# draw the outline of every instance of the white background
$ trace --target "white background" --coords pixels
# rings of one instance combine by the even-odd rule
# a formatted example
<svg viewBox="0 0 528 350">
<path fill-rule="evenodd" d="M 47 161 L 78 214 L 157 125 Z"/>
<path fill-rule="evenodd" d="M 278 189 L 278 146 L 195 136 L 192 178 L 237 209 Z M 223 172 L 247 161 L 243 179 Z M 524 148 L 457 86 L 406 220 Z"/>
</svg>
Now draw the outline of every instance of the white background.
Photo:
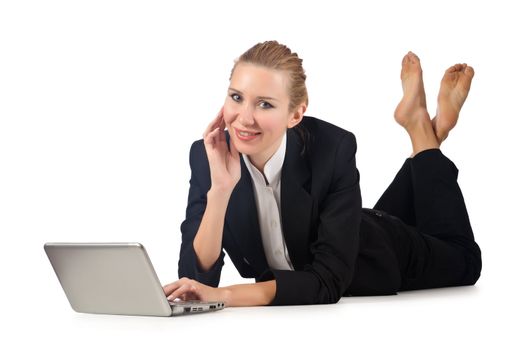
<svg viewBox="0 0 528 350">
<path fill-rule="evenodd" d="M 526 14 L 520 1 L 480 2 L 370 1 L 258 1 L 16 1 L 0 2 L 0 234 L 2 238 L 0 317 L 3 325 L 1 349 L 35 346 L 46 348 L 142 348 L 217 345 L 236 348 L 277 346 L 365 348 L 460 348 L 464 346 L 526 348 L 525 332 L 527 283 L 526 174 L 526 109 L 527 89 Z M 180 236 L 179 226 L 184 217 L 189 178 L 188 149 L 223 104 L 233 59 L 257 42 L 274 39 L 286 44 L 304 59 L 310 103 L 307 114 L 322 118 L 356 133 L 364 206 L 371 208 L 411 150 L 405 133 L 393 120 L 393 111 L 401 96 L 399 76 L 401 57 L 410 49 L 421 57 L 429 108 L 432 115 L 442 72 L 457 61 L 472 64 L 477 74 L 459 122 L 442 149 L 460 168 L 459 179 L 483 258 L 482 276 L 476 286 L 403 293 L 388 297 L 344 298 L 336 305 L 264 308 L 232 308 L 217 313 L 181 318 L 154 318 L 80 315 L 71 310 L 41 246 L 47 241 L 140 241 L 146 246 L 162 284 L 176 279 Z M 224 269 L 221 285 L 243 282 L 229 261 Z"/>
</svg>

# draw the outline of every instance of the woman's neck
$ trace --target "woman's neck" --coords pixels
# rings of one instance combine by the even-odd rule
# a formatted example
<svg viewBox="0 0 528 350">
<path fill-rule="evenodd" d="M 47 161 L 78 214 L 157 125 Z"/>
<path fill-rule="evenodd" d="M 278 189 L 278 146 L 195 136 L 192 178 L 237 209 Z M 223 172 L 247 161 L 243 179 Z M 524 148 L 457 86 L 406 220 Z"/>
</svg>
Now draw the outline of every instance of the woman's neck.
<svg viewBox="0 0 528 350">
<path fill-rule="evenodd" d="M 284 137 L 282 137 L 277 140 L 275 144 L 267 150 L 259 154 L 252 155 L 248 156 L 249 159 L 254 166 L 264 175 L 264 168 L 267 163 L 275 154 L 279 148 L 282 142 L 283 138 Z"/>
</svg>

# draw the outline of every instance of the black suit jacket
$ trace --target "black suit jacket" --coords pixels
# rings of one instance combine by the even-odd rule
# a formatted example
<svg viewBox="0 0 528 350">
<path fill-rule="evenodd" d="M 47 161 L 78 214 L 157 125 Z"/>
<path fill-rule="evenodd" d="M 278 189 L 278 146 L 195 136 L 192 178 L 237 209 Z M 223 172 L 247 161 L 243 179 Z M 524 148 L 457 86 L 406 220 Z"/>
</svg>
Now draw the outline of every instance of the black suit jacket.
<svg viewBox="0 0 528 350">
<path fill-rule="evenodd" d="M 384 228 L 377 223 L 374 215 L 362 212 L 359 176 L 355 161 L 356 141 L 352 133 L 321 120 L 305 116 L 300 124 L 295 129 L 288 129 L 286 152 L 281 175 L 281 215 L 283 232 L 289 255 L 295 271 L 271 270 L 267 263 L 262 244 L 251 177 L 241 157 L 241 178 L 232 193 L 226 214 L 222 240 L 223 250 L 219 258 L 209 271 L 199 271 L 193 246 L 193 242 L 207 204 L 207 193 L 211 186 L 208 160 L 202 139 L 193 143 L 190 153 L 191 178 L 186 217 L 181 226 L 182 236 L 179 265 L 179 276 L 192 278 L 211 286 L 218 286 L 225 250 L 242 276 L 260 281 L 275 279 L 277 287 L 273 304 L 300 304 L 335 303 L 344 295 L 360 295 L 393 294 L 399 286 L 399 275 L 394 260 L 385 258 L 387 254 L 394 258 L 394 254 L 386 237 L 382 237 Z M 358 266 L 363 266 L 364 274 L 357 274 Z M 360 238 L 360 228 L 368 236 Z M 359 249 L 363 241 L 363 252 Z"/>
</svg>

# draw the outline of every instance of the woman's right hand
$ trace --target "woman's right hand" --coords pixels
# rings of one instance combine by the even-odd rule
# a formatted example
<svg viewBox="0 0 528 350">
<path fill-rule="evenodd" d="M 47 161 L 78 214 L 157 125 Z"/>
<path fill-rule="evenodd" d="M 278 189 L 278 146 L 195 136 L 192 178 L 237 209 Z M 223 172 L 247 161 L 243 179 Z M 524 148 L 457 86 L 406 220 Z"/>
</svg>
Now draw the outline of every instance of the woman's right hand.
<svg viewBox="0 0 528 350">
<path fill-rule="evenodd" d="M 223 116 L 223 106 L 214 120 L 207 127 L 203 135 L 204 143 L 209 163 L 211 178 L 211 190 L 213 190 L 230 193 L 234 188 L 240 179 L 241 175 L 241 171 L 239 153 L 232 141 L 228 147 L 224 130 L 226 126 Z"/>
</svg>

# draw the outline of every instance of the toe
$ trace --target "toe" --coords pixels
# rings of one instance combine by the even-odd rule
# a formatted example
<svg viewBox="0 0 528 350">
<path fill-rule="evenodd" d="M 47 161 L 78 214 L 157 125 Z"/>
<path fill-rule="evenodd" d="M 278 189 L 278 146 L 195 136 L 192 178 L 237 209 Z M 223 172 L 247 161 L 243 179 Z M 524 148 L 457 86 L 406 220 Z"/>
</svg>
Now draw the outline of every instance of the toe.
<svg viewBox="0 0 528 350">
<path fill-rule="evenodd" d="M 450 67 L 444 72 L 447 73 L 451 73 L 456 72 L 457 68 L 456 70 L 456 65 Z"/>
<path fill-rule="evenodd" d="M 403 57 L 402 64 L 403 65 L 413 63 L 415 63 L 417 60 L 417 56 L 411 51 L 410 51 Z"/>
<path fill-rule="evenodd" d="M 454 65 L 456 71 L 461 71 L 465 68 L 464 64 L 458 63 L 459 64 L 455 64 L 455 67 Z"/>
<path fill-rule="evenodd" d="M 466 66 L 464 70 L 464 74 L 472 78 L 474 75 L 474 69 L 470 66 Z"/>
<path fill-rule="evenodd" d="M 412 64 L 413 63 L 419 63 L 420 61 L 419 57 L 414 53 L 412 51 L 408 53 L 410 54 L 409 55 L 411 59 Z"/>
</svg>

